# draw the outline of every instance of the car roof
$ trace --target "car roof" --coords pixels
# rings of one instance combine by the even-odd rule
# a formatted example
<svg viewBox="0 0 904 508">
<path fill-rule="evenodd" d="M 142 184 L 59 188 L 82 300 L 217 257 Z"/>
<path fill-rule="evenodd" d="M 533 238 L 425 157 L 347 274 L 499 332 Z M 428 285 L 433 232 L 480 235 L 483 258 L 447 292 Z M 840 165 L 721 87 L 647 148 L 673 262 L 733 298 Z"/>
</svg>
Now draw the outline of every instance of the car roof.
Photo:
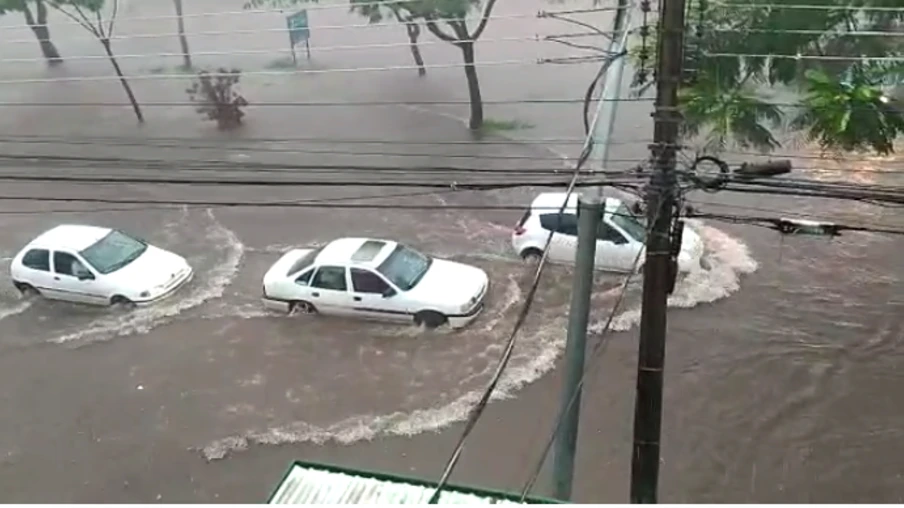
<svg viewBox="0 0 904 508">
<path fill-rule="evenodd" d="M 566 202 L 567 195 L 567 204 L 565 208 L 566 212 L 575 213 L 580 194 L 574 191 L 570 196 L 565 192 L 551 192 L 549 193 L 542 193 L 537 196 L 531 204 L 531 209 L 536 210 L 542 213 L 556 213 L 559 208 Z M 605 197 L 605 210 L 608 212 L 614 212 L 623 202 L 617 198 Z"/>
<path fill-rule="evenodd" d="M 319 265 L 334 263 L 374 268 L 384 261 L 399 243 L 389 240 L 356 237 L 354 238 L 342 238 L 334 240 L 323 247 L 315 261 Z"/>
<path fill-rule="evenodd" d="M 84 225 L 63 224 L 46 231 L 30 242 L 28 248 L 35 248 L 80 251 L 92 245 L 110 233 L 112 230 L 108 228 Z"/>
</svg>

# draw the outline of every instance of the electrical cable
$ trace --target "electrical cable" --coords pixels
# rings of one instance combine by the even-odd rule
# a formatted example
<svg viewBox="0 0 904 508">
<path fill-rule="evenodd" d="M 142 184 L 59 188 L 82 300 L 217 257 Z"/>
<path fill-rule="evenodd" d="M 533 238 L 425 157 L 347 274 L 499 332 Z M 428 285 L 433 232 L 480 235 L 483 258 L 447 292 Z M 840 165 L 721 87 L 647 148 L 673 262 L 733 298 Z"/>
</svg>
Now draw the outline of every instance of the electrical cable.
<svg viewBox="0 0 904 508">
<path fill-rule="evenodd" d="M 486 17 L 482 15 L 453 18 L 444 18 L 436 21 L 447 22 L 480 22 L 486 18 L 490 20 L 539 18 L 539 13 L 517 13 L 519 14 L 496 15 L 492 14 Z M 265 32 L 287 32 L 287 28 L 283 26 L 278 28 L 261 28 L 241 30 L 221 30 L 192 32 L 191 37 L 215 35 L 234 35 L 241 34 L 258 35 Z M 316 27 L 317 30 L 337 30 L 366 29 L 391 26 L 395 25 L 404 26 L 403 23 L 365 23 L 361 24 L 325 25 Z M 111 42 L 115 41 L 141 39 L 152 39 L 176 37 L 181 35 L 177 32 L 158 32 L 152 33 L 112 36 L 108 38 Z M 28 38 L 24 39 L 15 39 L 4 42 L 4 45 L 34 43 L 36 38 Z M 96 35 L 85 30 L 83 37 L 74 37 L 75 40 L 96 40 Z M 83 23 L 79 21 L 78 25 L 85 28 Z M 73 21 L 70 25 L 77 25 Z"/>
<path fill-rule="evenodd" d="M 101 17 L 100 22 L 107 25 L 110 21 L 116 22 L 127 21 L 172 20 L 198 18 L 209 18 L 232 15 L 245 17 L 251 14 L 283 14 L 287 11 L 291 11 L 293 7 L 285 7 L 281 8 L 252 8 L 235 11 L 224 11 L 204 13 L 143 16 L 120 16 L 107 18 Z M 379 0 L 375 1 L 355 1 L 354 8 L 371 7 L 384 7 L 395 4 L 405 4 L 411 0 Z M 304 5 L 304 10 L 313 11 L 335 9 L 349 9 L 349 3 L 324 3 Z M 569 14 L 592 13 L 616 10 L 620 10 L 620 7 L 597 7 L 586 9 L 553 11 L 557 14 Z M 0 30 L 31 29 L 30 25 L 25 23 L 0 26 Z M 81 26 L 81 24 L 71 20 L 65 20 L 58 22 L 54 22 L 53 26 Z M 450 18 L 451 21 L 461 21 L 467 18 Z M 533 16 L 541 17 L 544 11 L 540 11 Z M 491 15 L 489 19 L 498 19 L 498 16 Z M 470 21 L 481 21 L 480 17 Z"/>
<path fill-rule="evenodd" d="M 579 399 L 584 383 L 589 377 L 592 370 L 598 367 L 601 358 L 609 342 L 607 338 L 612 323 L 620 308 L 627 293 L 628 288 L 634 276 L 638 274 L 640 264 L 644 251 L 640 250 L 635 257 L 630 271 L 625 277 L 618 294 L 598 339 L 591 351 L 590 367 L 579 380 L 575 392 L 558 415 L 552 430 L 542 449 L 541 455 L 522 489 L 519 500 L 523 502 L 530 493 L 539 477 L 548 455 L 565 420 L 565 416 L 571 408 Z M 652 234 L 652 225 L 657 221 L 653 220 L 646 228 L 646 235 Z M 661 206 L 657 213 L 657 218 L 662 210 Z"/>
<path fill-rule="evenodd" d="M 541 277 L 548 258 L 549 247 L 554 233 L 550 231 L 546 241 L 532 281 L 505 347 L 492 377 L 477 403 L 471 409 L 463 431 L 428 502 L 430 504 L 437 504 L 443 489 L 447 483 L 463 451 L 466 440 L 487 407 L 491 397 L 505 370 L 512 355 L 518 334 L 528 315 L 540 283 Z M 565 199 L 558 212 L 563 213 L 576 186 L 580 170 L 589 158 L 592 151 L 593 141 L 592 130 L 598 119 L 598 113 L 586 133 L 586 140 L 581 154 L 575 166 L 575 173 L 570 182 L 565 193 Z M 616 59 L 624 57 L 626 53 L 622 52 L 615 56 L 606 60 L 591 83 L 586 96 L 591 96 L 600 78 Z"/>
<path fill-rule="evenodd" d="M 271 70 L 241 71 L 241 76 L 252 75 L 289 75 L 375 72 L 405 70 L 414 70 L 422 68 L 431 69 L 450 69 L 464 67 L 465 63 L 450 63 L 446 64 L 403 65 L 376 67 L 363 67 L 319 69 Z M 120 81 L 121 77 L 115 75 L 83 76 L 75 76 L 48 78 L 29 78 L 0 80 L 0 85 L 11 85 L 41 83 L 83 82 Z M 542 65 L 543 60 L 503 60 L 475 62 L 473 65 L 480 67 L 488 67 Z M 191 75 L 181 74 L 155 74 L 135 74 L 127 76 L 127 80 L 162 80 L 188 79 Z M 209 72 L 210 77 L 216 77 L 229 73 Z"/>
<path fill-rule="evenodd" d="M 249 105 L 255 107 L 352 107 L 419 106 L 467 105 L 471 103 L 466 100 L 444 100 L 422 101 L 410 100 L 412 101 L 328 101 L 306 102 L 254 102 Z M 131 107 L 131 103 L 123 102 L 18 102 L 0 102 L 0 107 Z M 582 103 L 582 99 L 510 99 L 506 100 L 484 100 L 482 104 L 520 104 L 543 105 L 577 104 Z M 142 102 L 141 107 L 197 107 L 199 103 L 190 101 L 173 101 L 169 102 Z M 652 102 L 651 98 L 624 98 L 622 99 L 594 99 L 594 102 Z"/>
</svg>

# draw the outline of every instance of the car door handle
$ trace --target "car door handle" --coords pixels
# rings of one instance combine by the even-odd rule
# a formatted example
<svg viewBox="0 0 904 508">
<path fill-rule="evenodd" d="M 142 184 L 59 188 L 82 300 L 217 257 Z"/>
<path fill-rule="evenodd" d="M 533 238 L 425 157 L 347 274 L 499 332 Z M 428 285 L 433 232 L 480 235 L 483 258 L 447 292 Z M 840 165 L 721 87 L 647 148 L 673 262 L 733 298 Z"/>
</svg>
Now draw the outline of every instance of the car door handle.
<svg viewBox="0 0 904 508">
<path fill-rule="evenodd" d="M 314 297 L 319 297 L 319 292 L 313 292 L 312 295 Z"/>
<path fill-rule="evenodd" d="M 354 296 L 353 299 L 355 301 L 360 301 L 363 299 L 359 296 Z"/>
<path fill-rule="evenodd" d="M 57 276 L 54 276 L 53 278 L 54 280 L 58 281 L 61 279 Z"/>
</svg>

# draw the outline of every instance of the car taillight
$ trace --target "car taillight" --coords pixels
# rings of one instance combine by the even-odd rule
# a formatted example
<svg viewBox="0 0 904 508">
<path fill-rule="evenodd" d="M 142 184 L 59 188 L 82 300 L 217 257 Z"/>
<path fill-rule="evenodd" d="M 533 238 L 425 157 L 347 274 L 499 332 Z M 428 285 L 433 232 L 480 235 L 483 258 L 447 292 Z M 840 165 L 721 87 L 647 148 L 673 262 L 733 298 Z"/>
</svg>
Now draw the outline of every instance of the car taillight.
<svg viewBox="0 0 904 508">
<path fill-rule="evenodd" d="M 514 235 L 523 235 L 527 230 L 523 227 L 527 221 L 531 214 L 530 208 L 528 209 L 519 220 L 514 229 Z"/>
<path fill-rule="evenodd" d="M 525 233 L 526 231 L 527 230 L 520 226 L 516 226 L 514 230 L 514 234 L 519 236 Z"/>
</svg>

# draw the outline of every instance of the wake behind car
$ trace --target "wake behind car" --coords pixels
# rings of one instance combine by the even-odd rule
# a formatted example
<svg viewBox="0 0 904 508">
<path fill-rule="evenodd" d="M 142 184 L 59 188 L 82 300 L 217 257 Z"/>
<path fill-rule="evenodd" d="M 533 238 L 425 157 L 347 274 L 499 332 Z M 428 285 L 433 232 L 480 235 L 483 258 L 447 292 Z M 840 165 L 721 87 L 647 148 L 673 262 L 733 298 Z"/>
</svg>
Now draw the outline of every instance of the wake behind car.
<svg viewBox="0 0 904 508">
<path fill-rule="evenodd" d="M 10 270 L 14 286 L 24 294 L 40 294 L 46 298 L 98 305 L 146 305 L 170 296 L 192 278 L 193 270 L 183 257 L 154 246 L 118 230 L 84 225 L 60 225 L 43 233 L 28 244 L 13 258 Z"/>
<path fill-rule="evenodd" d="M 523 259 L 537 258 L 541 256 L 550 233 L 553 232 L 548 258 L 553 263 L 574 263 L 577 249 L 577 212 L 578 194 L 559 193 L 539 193 L 512 232 L 512 246 Z M 622 201 L 614 198 L 606 198 L 603 215 L 597 234 L 595 267 L 600 270 L 630 273 L 639 254 L 645 250 L 646 227 L 629 209 Z M 679 272 L 686 272 L 700 266 L 704 243 L 696 232 L 685 226 L 682 236 L 682 244 L 678 259 Z M 564 211 L 558 213 L 564 204 Z M 639 266 L 644 261 L 641 256 Z"/>
<path fill-rule="evenodd" d="M 294 249 L 285 253 L 265 274 L 263 282 L 263 302 L 269 308 L 288 312 L 315 313 L 422 325 L 431 329 L 446 324 L 453 328 L 461 328 L 473 321 L 483 308 L 489 282 L 487 274 L 481 269 L 460 263 L 428 256 L 396 241 L 362 238 L 341 238 L 315 249 Z"/>
</svg>

